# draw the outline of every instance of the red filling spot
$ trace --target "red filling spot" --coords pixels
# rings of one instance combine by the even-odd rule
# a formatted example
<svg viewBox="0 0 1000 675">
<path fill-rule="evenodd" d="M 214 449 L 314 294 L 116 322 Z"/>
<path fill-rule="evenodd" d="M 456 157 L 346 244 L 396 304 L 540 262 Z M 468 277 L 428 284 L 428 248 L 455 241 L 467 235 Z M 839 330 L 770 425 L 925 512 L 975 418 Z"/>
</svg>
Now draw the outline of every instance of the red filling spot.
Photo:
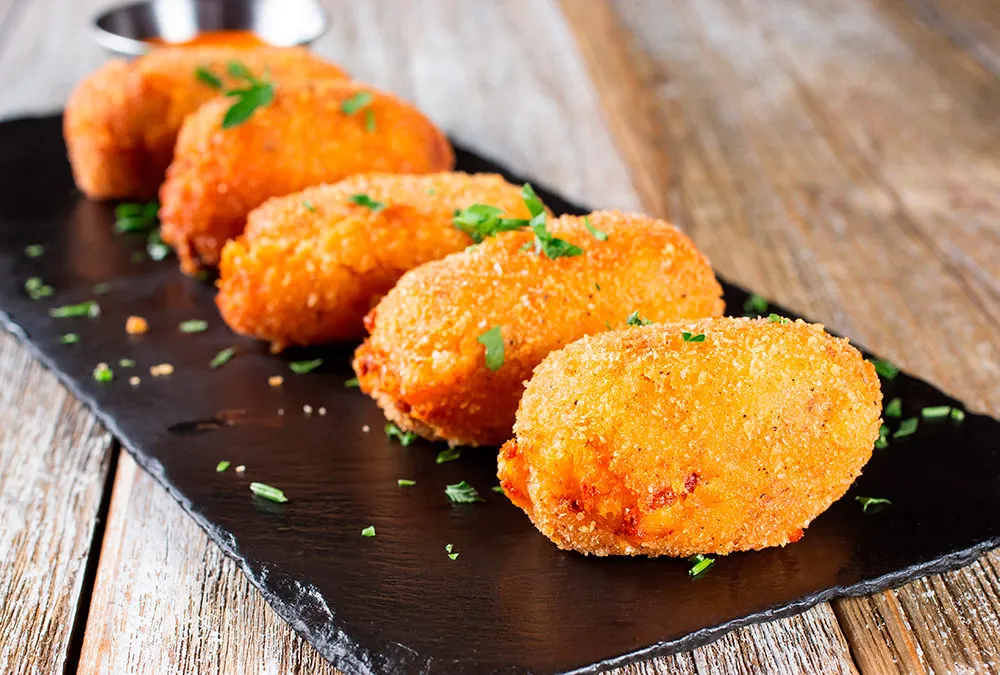
<svg viewBox="0 0 1000 675">
<path fill-rule="evenodd" d="M 685 480 L 684 485 L 685 491 L 689 493 L 694 491 L 695 488 L 699 481 L 699 477 L 697 473 L 693 471 Z"/>
<path fill-rule="evenodd" d="M 792 543 L 798 542 L 802 537 L 804 533 L 802 529 L 797 529 L 791 533 L 790 533 L 789 537 L 789 541 Z"/>
<path fill-rule="evenodd" d="M 670 487 L 667 487 L 652 495 L 649 502 L 649 508 L 655 510 L 671 504 L 677 500 L 677 496 Z"/>
</svg>

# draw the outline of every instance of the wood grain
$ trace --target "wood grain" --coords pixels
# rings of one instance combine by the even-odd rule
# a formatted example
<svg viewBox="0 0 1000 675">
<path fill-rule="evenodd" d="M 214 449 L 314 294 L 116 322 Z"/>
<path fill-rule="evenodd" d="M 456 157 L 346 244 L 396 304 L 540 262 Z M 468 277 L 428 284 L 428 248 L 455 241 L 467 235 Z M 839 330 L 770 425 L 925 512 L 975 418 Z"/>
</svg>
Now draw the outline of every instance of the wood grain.
<svg viewBox="0 0 1000 675">
<path fill-rule="evenodd" d="M 108 467 L 110 436 L 79 403 L 6 332 L 0 329 L 0 452 L 0 580 L 0 672 L 56 673 L 66 665 L 81 595 L 90 591 L 84 588 L 88 561 Z"/>
</svg>

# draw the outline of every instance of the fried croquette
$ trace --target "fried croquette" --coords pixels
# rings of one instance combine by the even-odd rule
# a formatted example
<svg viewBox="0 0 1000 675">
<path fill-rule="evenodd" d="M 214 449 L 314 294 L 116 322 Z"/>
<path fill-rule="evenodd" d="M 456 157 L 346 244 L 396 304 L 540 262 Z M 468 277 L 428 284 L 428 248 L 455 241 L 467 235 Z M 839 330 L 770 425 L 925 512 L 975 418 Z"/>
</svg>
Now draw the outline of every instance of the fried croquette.
<svg viewBox="0 0 1000 675">
<path fill-rule="evenodd" d="M 336 182 L 354 174 L 374 172 L 423 174 L 451 169 L 455 158 L 447 138 L 419 111 L 395 97 L 358 82 L 324 81 L 301 85 L 277 87 L 272 103 L 256 110 L 246 122 L 224 130 L 220 124 L 230 104 L 225 98 L 209 102 L 185 120 L 161 194 L 161 230 L 164 240 L 176 250 L 184 272 L 193 273 L 204 265 L 217 265 L 223 245 L 242 233 L 248 213 L 271 197 L 289 194 L 317 184 Z"/>
<path fill-rule="evenodd" d="M 647 326 L 587 337 L 549 355 L 535 370 L 518 408 L 513 438 L 500 449 L 498 475 L 506 495 L 527 513 L 537 528 L 561 548 L 597 555 L 665 555 L 724 554 L 797 542 L 810 523 L 846 492 L 870 457 L 879 432 L 882 394 L 875 370 L 846 339 L 832 337 L 819 325 L 741 318 L 721 318 Z"/>
<path fill-rule="evenodd" d="M 552 259 L 536 249 L 530 232 L 508 232 L 489 238 L 477 246 L 408 271 L 364 320 L 371 334 L 355 353 L 354 366 L 362 390 L 377 401 L 389 420 L 430 440 L 446 440 L 453 445 L 498 445 L 509 438 L 524 381 L 547 354 L 583 336 L 623 326 L 634 309 L 645 319 L 660 321 L 721 315 L 724 307 L 720 287 L 707 260 L 684 234 L 668 223 L 648 217 L 610 211 L 593 213 L 588 218 L 564 216 L 549 223 L 548 234 L 583 249 L 581 253 Z"/>
<path fill-rule="evenodd" d="M 209 77 L 197 77 L 201 69 L 217 78 L 222 89 L 238 85 L 238 80 L 228 73 L 229 63 L 238 61 L 257 77 L 267 76 L 281 83 L 319 79 L 341 79 L 347 77 L 341 69 L 316 57 L 304 48 L 271 48 L 249 49 L 218 47 L 157 49 L 134 61 L 112 60 L 79 84 L 68 101 L 64 121 L 64 134 L 76 184 L 88 197 L 96 199 L 125 198 L 147 199 L 155 197 L 172 157 L 177 134 L 185 117 L 220 93 Z"/>
<path fill-rule="evenodd" d="M 270 341 L 274 352 L 290 345 L 306 345 L 363 337 L 363 317 L 406 271 L 424 263 L 467 248 L 474 240 L 453 225 L 454 212 L 474 204 L 492 205 L 511 218 L 531 217 L 517 187 L 494 174 L 439 173 L 422 175 L 400 174 L 361 174 L 332 185 L 319 186 L 268 201 L 250 213 L 244 235 L 226 244 L 222 253 L 217 304 L 225 321 L 235 332 Z"/>
</svg>

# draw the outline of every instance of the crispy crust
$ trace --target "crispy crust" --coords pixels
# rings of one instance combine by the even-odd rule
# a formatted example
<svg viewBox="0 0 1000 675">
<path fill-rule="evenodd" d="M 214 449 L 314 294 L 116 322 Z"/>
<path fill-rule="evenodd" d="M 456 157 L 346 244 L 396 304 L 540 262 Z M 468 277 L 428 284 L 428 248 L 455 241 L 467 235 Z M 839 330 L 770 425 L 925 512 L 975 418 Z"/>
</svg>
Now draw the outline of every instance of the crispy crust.
<svg viewBox="0 0 1000 675">
<path fill-rule="evenodd" d="M 530 218 L 517 187 L 495 174 L 440 173 L 423 175 L 395 174 L 363 174 L 268 201 L 250 213 L 244 235 L 226 244 L 220 264 L 219 294 L 215 300 L 225 321 L 236 332 L 270 341 L 274 352 L 290 345 L 306 345 L 364 337 L 363 317 L 407 270 L 465 248 L 473 241 L 453 226 L 453 211 L 476 203 L 489 204 L 502 209 L 508 217 Z M 377 211 L 350 202 L 350 196 L 362 193 L 387 206 Z"/>
<path fill-rule="evenodd" d="M 64 121 L 64 133 L 76 184 L 88 197 L 96 199 L 123 198 L 153 199 L 165 174 L 183 118 L 217 95 L 217 91 L 197 80 L 195 71 L 198 66 L 208 67 L 229 86 L 235 82 L 225 74 L 228 61 L 239 60 L 260 77 L 267 68 L 278 83 L 322 78 L 339 79 L 347 77 L 341 69 L 314 56 L 304 48 L 263 48 L 250 50 L 220 47 L 158 49 L 134 61 L 111 60 L 77 86 L 67 104 Z"/>
<path fill-rule="evenodd" d="M 598 241 L 588 231 L 581 217 L 565 216 L 548 224 L 551 232 L 585 249 L 582 256 L 549 259 L 521 248 L 533 238 L 527 232 L 508 233 L 406 273 L 365 320 L 371 335 L 356 351 L 354 365 L 362 390 L 371 395 L 396 423 L 427 438 L 465 445 L 498 445 L 509 437 L 525 379 L 547 354 L 584 335 L 607 331 L 606 322 L 621 328 L 632 309 L 654 321 L 722 314 L 721 289 L 707 260 L 685 235 L 668 223 L 639 215 L 597 211 L 589 217 L 593 226 L 609 234 L 608 241 Z M 493 373 L 487 369 L 478 336 L 495 326 L 502 326 L 505 354 L 503 366 Z"/>
<path fill-rule="evenodd" d="M 560 547 L 590 554 L 663 555 L 723 554 L 796 542 L 811 521 L 845 493 L 870 457 L 879 430 L 882 394 L 875 370 L 847 340 L 830 337 L 820 325 L 771 323 L 765 319 L 723 318 L 642 327 L 585 338 L 553 353 L 536 368 L 518 409 L 514 438 L 499 451 L 499 476 L 506 495 L 526 512 L 539 530 Z M 682 331 L 706 335 L 704 343 L 684 342 Z"/>
<path fill-rule="evenodd" d="M 161 195 L 162 238 L 176 249 L 185 273 L 193 273 L 202 265 L 217 265 L 224 243 L 242 233 L 248 213 L 271 197 L 289 194 L 323 182 L 335 182 L 351 175 L 370 172 L 427 173 L 451 169 L 455 157 L 445 136 L 416 109 L 393 96 L 363 84 L 343 81 L 326 81 L 278 87 L 272 103 L 257 110 L 245 123 L 223 130 L 220 123 L 231 103 L 221 98 L 209 102 L 185 120 Z M 340 109 L 343 102 L 362 92 L 370 92 L 375 131 L 366 130 L 366 114 L 347 115 Z"/>
</svg>

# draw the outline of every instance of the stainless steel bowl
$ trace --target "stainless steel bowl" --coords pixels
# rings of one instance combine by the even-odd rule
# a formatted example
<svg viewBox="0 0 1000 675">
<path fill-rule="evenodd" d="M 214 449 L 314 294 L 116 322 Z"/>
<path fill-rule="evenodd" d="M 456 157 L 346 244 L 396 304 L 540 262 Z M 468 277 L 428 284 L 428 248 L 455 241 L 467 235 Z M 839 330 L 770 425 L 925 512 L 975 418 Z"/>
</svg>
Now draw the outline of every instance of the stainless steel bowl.
<svg viewBox="0 0 1000 675">
<path fill-rule="evenodd" d="M 149 0 L 111 8 L 94 18 L 94 34 L 97 42 L 112 52 L 128 56 L 143 55 L 153 47 L 144 40 L 158 37 L 168 42 L 181 42 L 191 39 L 201 32 L 216 30 L 251 30 L 267 43 L 278 46 L 291 46 L 308 44 L 323 34 L 328 26 L 327 14 L 316 0 Z"/>
</svg>

